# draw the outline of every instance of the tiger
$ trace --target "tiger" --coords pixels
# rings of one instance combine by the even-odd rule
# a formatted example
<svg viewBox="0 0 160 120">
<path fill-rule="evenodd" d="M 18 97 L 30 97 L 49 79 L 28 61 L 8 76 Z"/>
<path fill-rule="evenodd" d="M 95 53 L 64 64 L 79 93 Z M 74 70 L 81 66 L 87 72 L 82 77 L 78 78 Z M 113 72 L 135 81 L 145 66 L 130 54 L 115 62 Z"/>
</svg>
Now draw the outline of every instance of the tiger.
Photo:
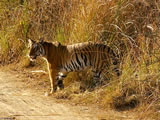
<svg viewBox="0 0 160 120">
<path fill-rule="evenodd" d="M 87 68 L 91 68 L 93 75 L 93 80 L 97 81 L 103 76 L 102 73 L 104 69 L 108 68 L 111 64 L 115 66 L 114 70 L 118 77 L 120 74 L 118 64 L 118 58 L 116 54 L 114 52 L 109 46 L 102 43 L 98 43 L 88 42 L 78 43 L 70 45 L 63 45 L 59 42 L 49 42 L 43 41 L 45 40 L 41 38 L 39 42 L 37 42 L 31 39 L 29 39 L 29 47 L 30 45 L 29 56 L 31 61 L 35 60 L 38 56 L 42 57 L 43 58 L 47 61 L 48 68 L 50 81 L 51 86 L 50 87 L 50 94 L 52 94 L 56 91 L 58 86 L 60 89 L 64 89 L 63 80 L 66 76 L 67 77 L 68 72 L 81 71 Z"/>
</svg>

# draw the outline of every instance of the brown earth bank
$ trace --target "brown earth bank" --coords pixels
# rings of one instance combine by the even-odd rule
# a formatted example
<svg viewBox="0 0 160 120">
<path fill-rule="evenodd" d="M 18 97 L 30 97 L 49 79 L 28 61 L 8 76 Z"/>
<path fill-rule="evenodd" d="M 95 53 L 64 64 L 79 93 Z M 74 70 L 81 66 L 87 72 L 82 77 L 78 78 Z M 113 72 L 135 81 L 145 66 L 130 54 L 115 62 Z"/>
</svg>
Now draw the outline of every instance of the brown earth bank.
<svg viewBox="0 0 160 120">
<path fill-rule="evenodd" d="M 0 67 L 0 120 L 6 120 L 4 119 L 15 120 L 36 120 L 34 119 L 41 120 L 82 120 L 133 120 L 137 120 L 138 118 L 135 111 L 129 110 L 131 111 L 122 111 L 108 110 L 110 109 L 105 110 L 98 107 L 98 105 L 78 105 L 71 102 L 73 101 L 68 100 L 56 99 L 55 95 L 51 96 L 47 96 L 46 94 L 49 90 L 49 84 L 48 75 L 45 74 L 47 73 L 39 72 L 37 73 L 31 69 L 25 70 L 18 70 L 18 69 L 15 65 L 8 68 L 4 67 Z M 46 81 L 43 80 L 46 79 Z"/>
</svg>

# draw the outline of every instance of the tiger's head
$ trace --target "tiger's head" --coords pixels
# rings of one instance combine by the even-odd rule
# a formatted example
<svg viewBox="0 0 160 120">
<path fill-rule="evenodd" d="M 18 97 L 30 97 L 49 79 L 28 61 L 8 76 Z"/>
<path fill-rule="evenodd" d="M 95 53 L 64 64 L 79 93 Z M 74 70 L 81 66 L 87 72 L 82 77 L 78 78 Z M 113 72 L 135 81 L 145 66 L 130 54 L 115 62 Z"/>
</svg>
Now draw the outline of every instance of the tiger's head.
<svg viewBox="0 0 160 120">
<path fill-rule="evenodd" d="M 40 39 L 40 42 L 37 42 L 31 39 L 27 40 L 29 41 L 29 49 L 30 49 L 29 53 L 29 57 L 31 61 L 33 61 L 39 56 L 45 56 L 46 52 L 45 54 L 44 44 L 43 46 L 44 42 L 43 39 Z"/>
</svg>

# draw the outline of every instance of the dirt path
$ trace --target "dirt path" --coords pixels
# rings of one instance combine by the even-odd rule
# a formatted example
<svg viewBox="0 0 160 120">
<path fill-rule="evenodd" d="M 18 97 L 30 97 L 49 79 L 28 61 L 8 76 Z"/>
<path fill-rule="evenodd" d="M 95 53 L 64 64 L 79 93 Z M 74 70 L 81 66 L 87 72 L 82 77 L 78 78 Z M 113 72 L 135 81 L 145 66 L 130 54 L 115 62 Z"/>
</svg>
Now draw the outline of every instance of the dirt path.
<svg viewBox="0 0 160 120">
<path fill-rule="evenodd" d="M 91 120 L 98 119 L 93 116 L 93 114 L 89 114 L 87 111 L 88 109 L 84 107 L 73 107 L 69 105 L 66 105 L 55 102 L 57 101 L 48 97 L 44 96 L 34 92 L 34 90 L 26 89 L 24 89 L 23 84 L 25 84 L 16 77 L 10 73 L 2 72 L 0 72 L 0 120 L 10 120 L 14 119 L 19 120 L 36 120 L 34 119 L 41 120 Z"/>
<path fill-rule="evenodd" d="M 58 103 L 56 99 L 53 98 L 53 96 L 48 97 L 32 89 L 24 87 L 25 86 L 25 82 L 21 79 L 20 79 L 18 74 L 14 74 L 9 72 L 2 72 L 0 69 L 0 120 L 116 120 L 114 119 L 123 120 L 133 120 L 132 117 L 126 115 L 118 112 L 113 112 L 111 111 L 107 112 L 103 112 L 101 111 L 97 108 L 92 108 L 81 106 L 72 106 L 68 104 L 60 103 Z"/>
</svg>

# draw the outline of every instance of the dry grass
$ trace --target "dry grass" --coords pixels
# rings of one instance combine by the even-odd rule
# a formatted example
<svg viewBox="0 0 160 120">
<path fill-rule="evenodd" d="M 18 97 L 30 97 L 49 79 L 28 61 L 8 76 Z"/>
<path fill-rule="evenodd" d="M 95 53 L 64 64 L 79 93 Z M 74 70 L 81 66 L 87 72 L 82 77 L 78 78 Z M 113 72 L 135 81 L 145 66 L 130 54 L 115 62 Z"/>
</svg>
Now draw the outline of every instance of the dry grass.
<svg viewBox="0 0 160 120">
<path fill-rule="evenodd" d="M 14 0 L 8 1 L 0 1 L 0 51 L 1 57 L 0 64 L 3 61 L 10 63 L 16 58 L 22 55 L 21 59 L 21 66 L 26 66 L 31 64 L 25 56 L 27 52 L 26 45 L 27 47 L 27 38 L 30 38 L 38 40 L 42 37 L 47 41 L 59 41 L 64 44 L 70 44 L 80 42 L 88 41 L 103 42 L 111 46 L 120 56 L 121 61 L 120 66 L 122 74 L 119 78 L 112 76 L 109 82 L 104 83 L 106 85 L 98 86 L 93 90 L 90 89 L 92 85 L 92 79 L 89 71 L 87 74 L 81 73 L 71 73 L 65 80 L 65 89 L 56 93 L 56 98 L 66 98 L 72 100 L 76 103 L 82 103 L 86 104 L 91 103 L 97 103 L 104 108 L 113 108 L 117 110 L 128 110 L 134 108 L 139 111 L 145 111 L 139 115 L 141 119 L 145 119 L 145 117 L 158 118 L 159 104 L 160 106 L 159 94 L 160 85 L 159 81 L 160 75 L 159 71 L 160 63 L 159 35 L 160 31 L 159 29 L 160 17 L 159 18 L 160 10 L 160 2 L 156 0 L 100 0 L 89 0 L 85 1 L 73 0 L 68 1 L 62 0 L 33 0 L 22 0 L 18 1 Z M 156 113 L 151 115 L 149 111 L 153 111 Z"/>
</svg>

